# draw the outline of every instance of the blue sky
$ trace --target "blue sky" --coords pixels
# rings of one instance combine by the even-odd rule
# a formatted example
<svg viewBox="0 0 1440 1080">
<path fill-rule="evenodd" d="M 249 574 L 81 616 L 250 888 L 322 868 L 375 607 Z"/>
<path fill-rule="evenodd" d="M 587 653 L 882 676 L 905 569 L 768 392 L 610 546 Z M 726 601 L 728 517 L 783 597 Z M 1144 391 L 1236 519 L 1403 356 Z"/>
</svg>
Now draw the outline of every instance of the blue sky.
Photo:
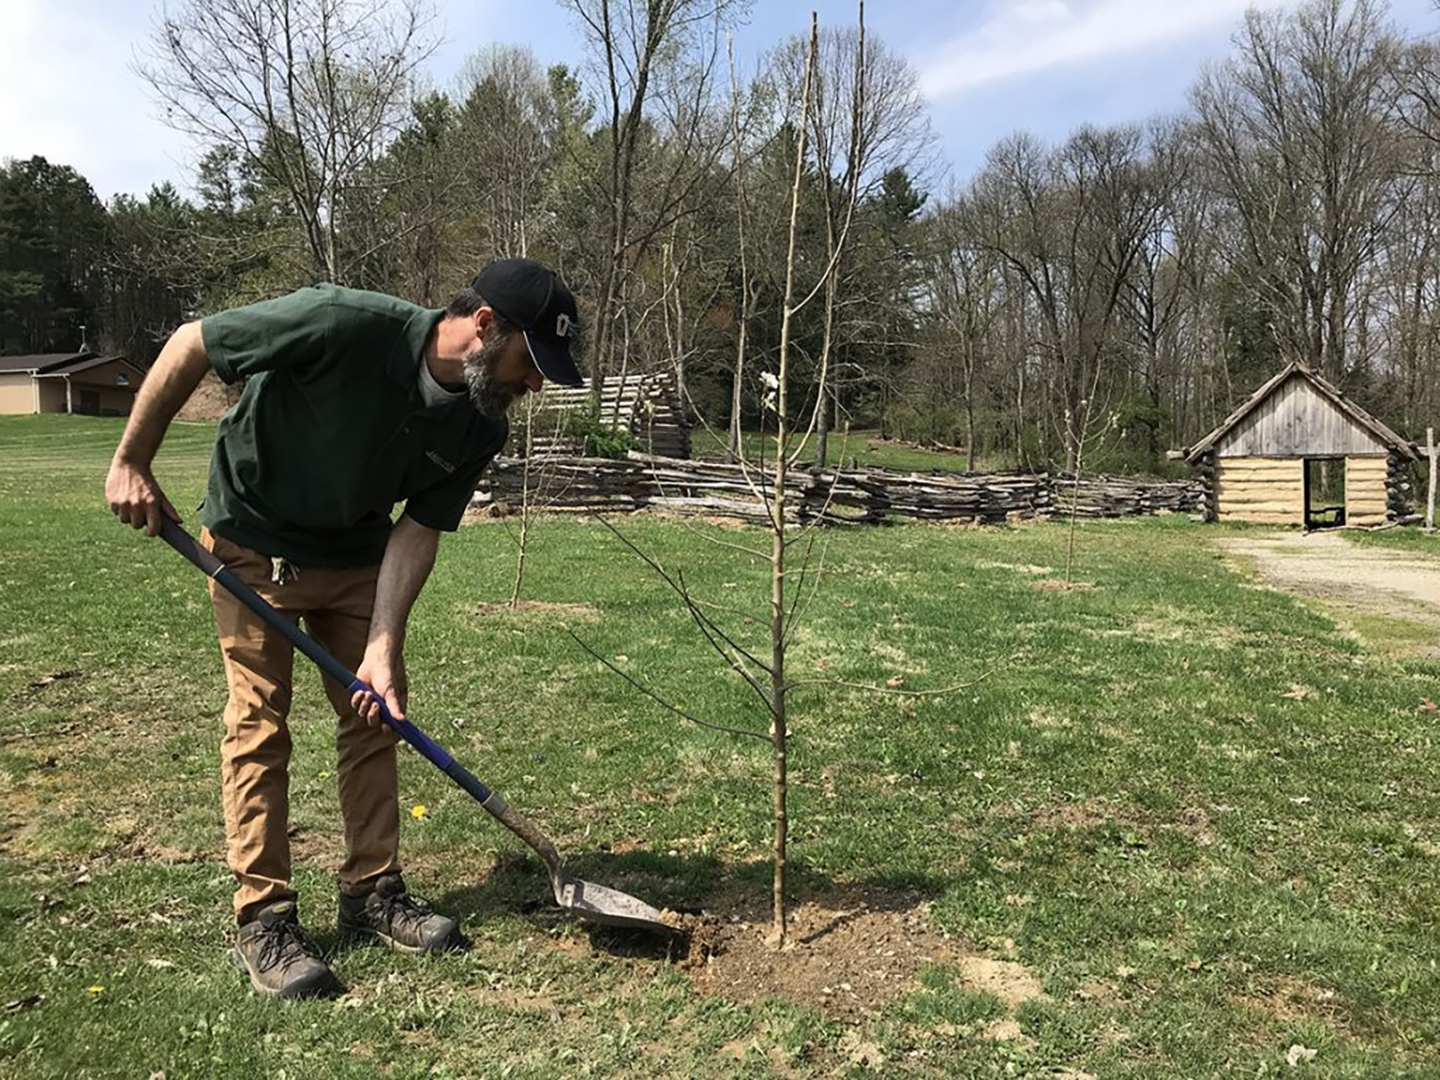
<svg viewBox="0 0 1440 1080">
<path fill-rule="evenodd" d="M 1116 123 L 1184 109 L 1188 88 L 1206 63 L 1226 55 L 1247 3 L 1241 0 L 872 0 L 867 6 L 868 29 L 914 65 L 929 99 L 942 163 L 961 184 L 978 168 L 991 144 L 1018 129 L 1056 141 L 1082 122 Z M 154 182 L 169 178 L 187 187 L 196 153 L 187 140 L 157 122 L 145 86 L 130 68 L 154 23 L 160 6 L 147 0 L 5 0 L 0 7 L 0 65 L 11 91 L 0 97 L 0 157 L 44 156 L 79 169 L 105 199 L 119 192 L 142 193 Z M 543 63 L 583 63 L 583 46 L 571 17 L 555 0 L 438 0 L 436 7 L 445 40 L 426 71 L 436 86 L 449 86 L 468 54 L 495 42 L 529 45 Z M 854 24 L 856 7 L 848 0 L 757 0 L 737 38 L 737 54 L 749 69 L 770 45 L 807 29 L 809 12 L 817 9 L 822 25 Z M 1440 19 L 1431 0 L 1392 0 L 1391 18 L 1410 33 L 1440 32 Z"/>
</svg>

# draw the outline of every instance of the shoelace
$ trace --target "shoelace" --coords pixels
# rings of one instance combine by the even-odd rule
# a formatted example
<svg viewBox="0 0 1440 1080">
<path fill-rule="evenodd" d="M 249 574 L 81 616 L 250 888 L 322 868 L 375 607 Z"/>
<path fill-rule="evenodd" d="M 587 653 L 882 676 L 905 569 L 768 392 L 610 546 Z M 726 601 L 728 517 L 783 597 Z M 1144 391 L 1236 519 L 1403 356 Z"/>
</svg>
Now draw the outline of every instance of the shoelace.
<svg viewBox="0 0 1440 1080">
<path fill-rule="evenodd" d="M 263 972 L 278 963 L 284 969 L 302 959 L 318 959 L 319 953 L 297 922 L 283 921 L 273 925 L 265 930 L 261 946 L 257 956 L 257 965 Z"/>
<path fill-rule="evenodd" d="M 396 895 L 378 898 L 377 913 L 391 926 L 398 920 L 402 925 L 420 923 L 433 914 L 433 909 L 426 903 L 413 898 L 407 892 Z"/>
</svg>

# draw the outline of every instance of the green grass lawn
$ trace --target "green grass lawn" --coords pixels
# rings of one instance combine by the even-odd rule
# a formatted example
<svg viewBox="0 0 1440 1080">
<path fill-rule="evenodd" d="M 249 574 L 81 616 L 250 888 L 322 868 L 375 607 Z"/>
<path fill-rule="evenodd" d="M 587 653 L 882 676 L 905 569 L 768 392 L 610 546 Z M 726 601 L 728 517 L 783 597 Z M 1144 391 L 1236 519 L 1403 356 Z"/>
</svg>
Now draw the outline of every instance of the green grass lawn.
<svg viewBox="0 0 1440 1080">
<path fill-rule="evenodd" d="M 1349 539 L 1364 546 L 1378 547 L 1400 551 L 1420 553 L 1440 557 L 1440 532 L 1433 534 L 1426 533 L 1421 526 L 1407 526 L 1375 532 L 1364 530 L 1354 530 L 1346 533 Z"/>
<path fill-rule="evenodd" d="M 800 901 L 854 889 L 924 900 L 924 926 L 949 942 L 917 982 L 870 1017 L 842 1016 L 776 996 L 748 1003 L 704 993 L 677 964 L 555 920 L 544 907 L 540 864 L 416 754 L 401 756 L 404 842 L 411 885 L 464 917 L 472 949 L 422 961 L 367 949 L 337 955 L 345 998 L 282 1005 L 253 998 L 226 958 L 231 881 L 222 861 L 217 771 L 224 684 L 203 581 L 178 555 L 110 520 L 100 491 L 119 422 L 45 416 L 0 420 L 0 626 L 0 1076 L 549 1077 L 1258 1077 L 1434 1078 L 1440 1071 L 1440 792 L 1434 715 L 1416 706 L 1437 694 L 1440 664 L 1369 650 L 1315 609 L 1237 574 L 1206 541 L 1225 531 L 1176 518 L 1081 525 L 1076 592 L 1037 587 L 1063 566 L 1065 527 L 847 529 L 829 534 L 824 585 L 791 650 L 796 673 L 924 689 L 990 678 L 948 697 L 885 697 L 833 686 L 798 689 L 793 698 L 792 872 Z M 666 592 L 601 526 L 574 519 L 541 521 L 532 551 L 527 596 L 590 613 L 483 614 L 477 606 L 508 596 L 513 551 L 503 527 L 475 524 L 449 539 L 411 621 L 411 716 L 550 833 L 586 874 L 679 908 L 766 902 L 769 762 L 765 746 L 690 727 L 640 698 L 565 636 L 565 617 L 598 650 L 713 722 L 755 723 L 744 687 L 715 667 Z M 292 815 L 303 914 L 328 945 L 339 834 L 331 716 L 313 672 L 300 671 L 293 714 Z M 666 519 L 630 518 L 620 526 L 709 599 L 759 612 L 769 588 L 762 568 Z M 182 512 L 200 501 L 211 430 L 198 425 L 173 431 L 157 470 Z M 1044 990 L 1013 1009 L 960 977 L 975 956 L 1022 964 Z M 1316 1055 L 1292 1069 L 1285 1059 L 1296 1045 Z M 719 529 L 730 542 L 761 534 Z"/>
</svg>

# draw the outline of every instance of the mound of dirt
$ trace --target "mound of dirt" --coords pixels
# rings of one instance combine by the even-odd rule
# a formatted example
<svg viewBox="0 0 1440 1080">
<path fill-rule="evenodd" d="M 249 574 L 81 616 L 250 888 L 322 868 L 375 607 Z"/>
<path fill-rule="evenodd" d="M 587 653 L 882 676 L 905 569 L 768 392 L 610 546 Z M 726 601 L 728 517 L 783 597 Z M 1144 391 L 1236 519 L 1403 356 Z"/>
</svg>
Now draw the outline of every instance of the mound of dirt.
<svg viewBox="0 0 1440 1080">
<path fill-rule="evenodd" d="M 762 913 L 678 917 L 686 935 L 677 962 L 688 970 L 697 991 L 738 1001 L 755 1002 L 777 997 L 813 1007 L 839 1020 L 867 1016 L 913 989 L 922 967 L 947 959 L 951 949 L 946 937 L 929 923 L 929 905 L 913 897 L 878 893 L 807 900 L 791 905 L 787 947 L 777 951 L 767 941 L 771 923 Z"/>
<path fill-rule="evenodd" d="M 1067 582 L 1059 579 L 1043 579 L 1034 582 L 1034 587 L 1043 591 L 1090 591 L 1097 587 L 1093 583 L 1078 581 Z"/>
</svg>

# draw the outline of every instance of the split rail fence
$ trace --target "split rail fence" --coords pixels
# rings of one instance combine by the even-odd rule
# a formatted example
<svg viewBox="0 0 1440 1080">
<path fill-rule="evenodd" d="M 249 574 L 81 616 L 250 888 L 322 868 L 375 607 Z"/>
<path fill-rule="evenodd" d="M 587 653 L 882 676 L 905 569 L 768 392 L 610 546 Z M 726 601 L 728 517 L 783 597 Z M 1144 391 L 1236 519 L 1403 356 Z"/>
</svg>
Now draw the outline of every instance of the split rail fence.
<svg viewBox="0 0 1440 1080">
<path fill-rule="evenodd" d="M 1081 518 L 1108 518 L 1169 512 L 1200 513 L 1204 488 L 1197 482 L 1102 476 L 1083 477 L 1078 486 L 1064 475 L 1021 473 L 897 472 L 872 467 L 790 471 L 785 503 L 797 522 L 821 520 L 827 523 L 881 523 L 891 518 L 986 523 L 1069 516 L 1073 501 Z M 765 512 L 756 496 L 773 488 L 773 473 L 722 462 L 685 460 L 633 453 L 626 459 L 551 457 L 531 461 L 530 483 L 544 491 L 535 504 L 546 511 L 663 512 L 763 521 Z M 496 513 L 517 512 L 525 500 L 524 462 L 501 457 L 486 471 L 471 507 Z"/>
</svg>

